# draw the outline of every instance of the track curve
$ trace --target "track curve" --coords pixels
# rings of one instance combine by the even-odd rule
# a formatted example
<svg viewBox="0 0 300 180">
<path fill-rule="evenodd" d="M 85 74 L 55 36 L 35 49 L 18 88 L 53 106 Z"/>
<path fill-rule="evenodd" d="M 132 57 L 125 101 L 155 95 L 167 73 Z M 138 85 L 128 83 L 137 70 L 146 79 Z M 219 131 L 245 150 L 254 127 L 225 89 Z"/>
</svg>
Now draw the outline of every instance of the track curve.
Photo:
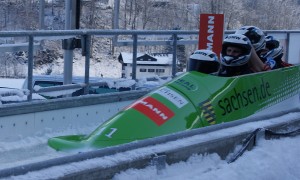
<svg viewBox="0 0 300 180">
<path fill-rule="evenodd" d="M 166 154 L 166 152 L 176 152 L 179 148 L 183 152 L 192 151 L 193 147 L 200 143 L 208 145 L 217 140 L 229 137 L 234 140 L 233 144 L 242 139 L 253 129 L 258 128 L 276 126 L 284 126 L 287 124 L 299 123 L 300 110 L 297 108 L 295 109 L 265 116 L 248 118 L 241 120 L 183 132 L 173 134 L 131 143 L 99 150 L 92 150 L 85 152 L 57 152 L 48 147 L 46 143 L 48 138 L 53 135 L 50 131 L 42 136 L 30 137 L 9 144 L 7 148 L 2 148 L 0 151 L 2 155 L 0 161 L 0 177 L 3 178 L 13 176 L 25 177 L 33 173 L 51 174 L 52 177 L 44 175 L 43 179 L 60 178 L 67 179 L 75 176 L 86 178 L 88 174 L 86 169 L 92 169 L 96 172 L 100 170 L 105 177 L 110 177 L 113 175 L 108 172 L 118 172 L 126 169 L 125 162 L 130 163 L 133 168 L 132 160 L 139 160 L 138 166 L 147 166 L 153 158 L 154 154 Z M 61 170 L 55 176 L 50 172 L 57 168 Z M 84 127 L 81 132 L 90 131 L 89 127 Z M 91 173 L 89 178 L 93 179 Z M 228 143 L 230 147 L 232 144 Z M 26 146 L 21 146 L 27 144 Z M 66 173 L 63 169 L 67 171 Z"/>
</svg>

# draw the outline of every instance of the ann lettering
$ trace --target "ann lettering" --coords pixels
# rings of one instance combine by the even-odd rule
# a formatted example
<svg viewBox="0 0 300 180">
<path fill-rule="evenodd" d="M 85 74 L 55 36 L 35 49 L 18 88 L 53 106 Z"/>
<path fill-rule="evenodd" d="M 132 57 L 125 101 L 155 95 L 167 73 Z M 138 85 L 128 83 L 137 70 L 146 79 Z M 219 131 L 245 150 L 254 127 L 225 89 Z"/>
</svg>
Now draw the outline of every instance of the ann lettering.
<svg viewBox="0 0 300 180">
<path fill-rule="evenodd" d="M 207 48 L 206 49 L 212 50 L 213 46 L 214 29 L 214 21 L 215 17 L 213 16 L 208 16 L 208 29 L 207 34 L 208 32 L 207 40 L 208 40 L 207 44 Z"/>
</svg>

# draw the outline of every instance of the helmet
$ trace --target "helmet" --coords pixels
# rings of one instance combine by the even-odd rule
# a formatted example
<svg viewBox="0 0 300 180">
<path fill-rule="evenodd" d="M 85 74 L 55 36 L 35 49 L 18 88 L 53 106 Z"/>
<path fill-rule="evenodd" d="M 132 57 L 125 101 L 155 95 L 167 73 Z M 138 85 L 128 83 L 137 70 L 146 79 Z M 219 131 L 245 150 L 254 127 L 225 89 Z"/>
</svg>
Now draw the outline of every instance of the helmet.
<svg viewBox="0 0 300 180">
<path fill-rule="evenodd" d="M 249 40 L 246 36 L 239 34 L 229 34 L 224 40 L 222 45 L 221 60 L 221 64 L 225 66 L 229 66 L 233 67 L 240 66 L 247 64 L 250 58 L 251 52 L 251 48 L 252 48 L 251 44 Z M 241 54 L 238 56 L 227 55 L 227 51 L 226 53 L 228 47 L 235 47 L 241 49 Z"/>
<path fill-rule="evenodd" d="M 242 34 L 248 37 L 256 52 L 257 52 L 265 48 L 266 43 L 265 40 L 265 36 L 262 30 L 254 26 L 244 26 L 235 32 L 235 34 Z"/>
<path fill-rule="evenodd" d="M 202 50 L 197 50 L 194 52 L 192 54 L 189 59 L 188 71 L 196 71 L 209 74 L 210 73 L 217 72 L 220 66 L 220 64 L 218 58 L 216 54 L 210 50 L 204 49 L 200 49 Z"/>
<path fill-rule="evenodd" d="M 266 43 L 266 48 L 270 49 L 268 50 L 278 48 L 280 44 L 279 40 L 278 40 L 272 36 L 270 35 L 269 35 L 265 37 Z"/>
<path fill-rule="evenodd" d="M 266 53 L 262 53 L 261 56 L 264 59 L 273 58 L 274 60 L 278 59 L 278 60 L 282 58 L 283 54 L 283 48 L 284 47 L 280 46 L 280 42 L 272 36 L 266 36 L 266 48 L 267 52 Z"/>
</svg>

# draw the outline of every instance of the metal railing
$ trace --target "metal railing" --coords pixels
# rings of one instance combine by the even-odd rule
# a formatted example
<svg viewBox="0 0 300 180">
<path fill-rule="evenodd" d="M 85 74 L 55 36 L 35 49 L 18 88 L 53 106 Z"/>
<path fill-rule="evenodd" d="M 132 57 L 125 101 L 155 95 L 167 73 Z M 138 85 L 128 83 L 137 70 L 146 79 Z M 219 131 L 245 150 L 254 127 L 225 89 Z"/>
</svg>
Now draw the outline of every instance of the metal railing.
<svg viewBox="0 0 300 180">
<path fill-rule="evenodd" d="M 37 40 L 47 39 L 51 38 L 60 39 L 80 38 L 82 51 L 85 56 L 85 72 L 84 83 L 79 86 L 84 88 L 84 94 L 88 94 L 89 80 L 89 74 L 91 41 L 92 37 L 106 37 L 114 38 L 118 36 L 123 35 L 129 37 L 129 40 L 121 41 L 114 41 L 116 46 L 132 46 L 133 50 L 132 78 L 136 80 L 136 69 L 137 47 L 141 45 L 153 46 L 158 45 L 168 45 L 173 47 L 172 50 L 173 57 L 172 62 L 172 76 L 174 77 L 176 73 L 176 53 L 177 55 L 176 47 L 179 45 L 189 45 L 198 43 L 197 37 L 199 32 L 198 30 L 187 31 L 183 30 L 94 30 L 50 30 L 28 31 L 4 31 L 0 32 L 0 38 L 7 37 L 26 37 L 28 40 L 28 45 L 27 49 L 28 53 L 28 75 L 27 73 L 28 82 L 27 86 L 30 92 L 27 99 L 28 101 L 32 101 L 33 85 L 33 65 L 34 63 L 33 58 L 34 50 L 37 48 L 34 42 Z M 281 31 L 265 31 L 266 34 L 284 34 L 287 42 L 285 47 L 287 52 L 289 52 L 289 48 L 290 34 L 293 33 L 300 34 L 300 31 Z M 168 40 L 141 40 L 138 38 L 144 37 L 149 35 L 156 36 L 162 36 L 173 37 Z M 58 90 L 62 90 L 73 85 L 65 85 L 61 87 L 52 87 L 52 91 Z M 178 37 L 194 37 L 189 39 L 182 39 L 178 40 Z M 234 31 L 225 31 L 225 35 L 226 34 L 234 33 Z M 290 53 L 286 53 L 286 57 L 287 59 Z M 18 47 L 15 50 L 19 50 L 23 48 Z M 9 50 L 14 50 L 12 47 L 10 47 Z"/>
</svg>

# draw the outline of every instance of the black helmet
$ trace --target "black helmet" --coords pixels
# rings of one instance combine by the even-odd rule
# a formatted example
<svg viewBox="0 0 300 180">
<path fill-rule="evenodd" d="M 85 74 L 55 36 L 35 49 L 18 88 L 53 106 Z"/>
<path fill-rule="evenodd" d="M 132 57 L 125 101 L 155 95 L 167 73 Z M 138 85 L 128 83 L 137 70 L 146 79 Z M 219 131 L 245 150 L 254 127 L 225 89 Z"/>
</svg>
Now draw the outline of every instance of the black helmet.
<svg viewBox="0 0 300 180">
<path fill-rule="evenodd" d="M 253 26 L 244 26 L 235 32 L 235 34 L 242 34 L 248 37 L 256 52 L 257 52 L 265 48 L 266 43 L 265 40 L 265 36 L 262 30 L 257 27 Z"/>
<path fill-rule="evenodd" d="M 218 58 L 216 54 L 210 50 L 204 49 L 200 49 L 202 50 L 197 50 L 194 52 L 192 54 L 189 59 L 188 66 L 188 71 L 196 71 L 208 74 L 216 72 L 219 70 L 220 64 Z"/>
<path fill-rule="evenodd" d="M 266 36 L 266 52 L 261 54 L 261 58 L 265 60 L 269 58 L 271 58 L 275 60 L 281 60 L 281 59 L 283 55 L 283 48 L 280 44 L 279 40 L 276 39 L 272 36 Z"/>
</svg>

